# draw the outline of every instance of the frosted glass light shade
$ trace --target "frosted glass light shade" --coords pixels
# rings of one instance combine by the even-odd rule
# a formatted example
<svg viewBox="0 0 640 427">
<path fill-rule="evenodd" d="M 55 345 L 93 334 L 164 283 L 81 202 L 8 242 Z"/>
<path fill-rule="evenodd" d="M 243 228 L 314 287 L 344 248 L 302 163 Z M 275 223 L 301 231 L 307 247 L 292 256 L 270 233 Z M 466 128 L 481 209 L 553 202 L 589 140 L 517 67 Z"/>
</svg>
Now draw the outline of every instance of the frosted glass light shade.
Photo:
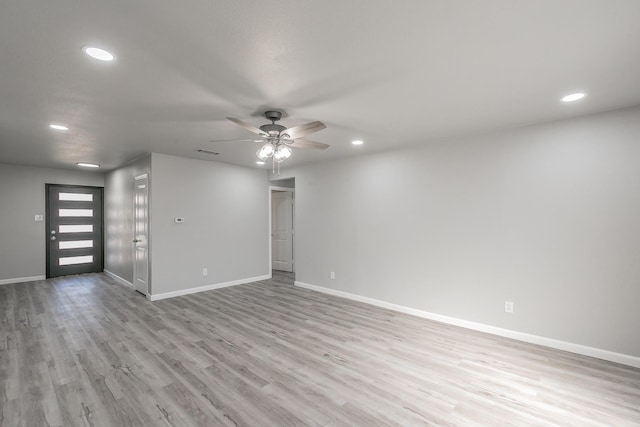
<svg viewBox="0 0 640 427">
<path fill-rule="evenodd" d="M 267 141 L 256 153 L 258 158 L 263 161 L 267 160 L 269 158 L 274 155 L 275 148 L 272 143 L 268 142 Z"/>
<path fill-rule="evenodd" d="M 292 152 L 291 148 L 285 145 L 281 145 L 277 147 L 277 148 L 274 155 L 275 159 L 280 162 L 287 159 L 291 156 Z"/>
</svg>

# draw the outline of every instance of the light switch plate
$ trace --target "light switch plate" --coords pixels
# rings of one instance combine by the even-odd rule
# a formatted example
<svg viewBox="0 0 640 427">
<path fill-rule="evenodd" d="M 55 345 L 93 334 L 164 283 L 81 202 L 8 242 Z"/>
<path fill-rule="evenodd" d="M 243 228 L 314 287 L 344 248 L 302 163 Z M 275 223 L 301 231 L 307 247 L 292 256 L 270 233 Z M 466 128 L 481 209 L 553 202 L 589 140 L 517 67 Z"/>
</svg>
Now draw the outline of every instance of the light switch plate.
<svg viewBox="0 0 640 427">
<path fill-rule="evenodd" d="M 41 214 L 37 214 L 34 216 L 34 220 L 37 222 L 42 222 L 44 220 L 44 216 Z"/>
</svg>

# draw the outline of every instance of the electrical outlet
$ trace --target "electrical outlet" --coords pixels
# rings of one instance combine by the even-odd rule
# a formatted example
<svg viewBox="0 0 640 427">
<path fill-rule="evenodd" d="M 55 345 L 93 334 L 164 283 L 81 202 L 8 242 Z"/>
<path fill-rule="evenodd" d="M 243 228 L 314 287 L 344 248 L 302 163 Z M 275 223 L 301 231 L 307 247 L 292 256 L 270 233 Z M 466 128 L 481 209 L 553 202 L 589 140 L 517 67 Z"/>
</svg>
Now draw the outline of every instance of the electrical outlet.
<svg viewBox="0 0 640 427">
<path fill-rule="evenodd" d="M 333 280 L 335 280 L 335 272 L 331 271 L 333 272 L 330 272 L 330 278 Z"/>
<path fill-rule="evenodd" d="M 34 216 L 34 220 L 37 222 L 41 222 L 45 219 L 44 218 L 42 214 L 37 214 Z"/>
<path fill-rule="evenodd" d="M 207 276 L 208 274 L 208 270 L 207 268 L 203 268 L 202 270 L 202 274 L 203 276 Z"/>
<path fill-rule="evenodd" d="M 511 301 L 505 301 L 504 309 L 506 313 L 508 313 L 512 314 L 514 310 L 514 303 Z"/>
</svg>

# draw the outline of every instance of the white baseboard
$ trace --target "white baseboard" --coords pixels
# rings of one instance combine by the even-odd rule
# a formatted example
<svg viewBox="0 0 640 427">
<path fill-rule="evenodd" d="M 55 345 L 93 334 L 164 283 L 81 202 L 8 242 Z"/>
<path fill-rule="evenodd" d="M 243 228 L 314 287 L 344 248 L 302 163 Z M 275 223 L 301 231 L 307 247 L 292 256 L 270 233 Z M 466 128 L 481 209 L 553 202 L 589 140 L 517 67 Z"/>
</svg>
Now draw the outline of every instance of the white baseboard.
<svg viewBox="0 0 640 427">
<path fill-rule="evenodd" d="M 451 317 L 403 306 L 367 297 L 301 282 L 295 281 L 295 286 L 372 305 L 444 323 L 462 327 L 495 335 L 566 351 L 622 364 L 634 367 L 640 368 L 640 357 L 624 354 L 563 341 L 516 331 L 501 328 Z"/>
<path fill-rule="evenodd" d="M 29 277 L 14 278 L 8 279 L 0 279 L 0 285 L 3 285 L 15 283 L 29 282 L 34 281 L 45 280 L 47 276 L 31 276 Z"/>
<path fill-rule="evenodd" d="M 114 279 L 120 284 L 128 288 L 133 289 L 134 289 L 134 284 L 121 277 L 105 269 L 104 268 L 103 272 L 110 277 Z"/>
<path fill-rule="evenodd" d="M 222 283 L 208 285 L 163 293 L 146 295 L 148 300 L 154 301 L 186 295 L 201 292 L 232 286 L 254 282 L 271 278 L 270 274 L 265 275 L 236 280 Z"/>
</svg>

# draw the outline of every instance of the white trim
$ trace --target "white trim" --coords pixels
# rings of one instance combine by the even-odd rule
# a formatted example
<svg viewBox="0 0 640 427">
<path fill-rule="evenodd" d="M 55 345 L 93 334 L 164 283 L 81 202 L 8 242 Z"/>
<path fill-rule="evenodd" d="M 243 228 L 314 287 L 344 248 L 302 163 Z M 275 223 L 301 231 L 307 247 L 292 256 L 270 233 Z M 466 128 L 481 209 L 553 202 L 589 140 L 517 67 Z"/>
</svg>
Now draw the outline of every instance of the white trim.
<svg viewBox="0 0 640 427">
<path fill-rule="evenodd" d="M 134 284 L 121 277 L 105 269 L 102 271 L 108 276 L 114 279 L 120 284 L 132 290 L 134 289 Z"/>
<path fill-rule="evenodd" d="M 157 294 L 148 294 L 147 297 L 150 301 L 154 301 L 186 295 L 196 293 L 232 286 L 244 284 L 263 280 L 267 280 L 271 278 L 271 274 L 236 280 L 222 283 L 207 285 L 175 291 L 168 292 Z"/>
<path fill-rule="evenodd" d="M 14 278 L 8 279 L 0 279 L 0 285 L 3 285 L 15 283 L 29 282 L 34 281 L 45 280 L 47 276 L 31 276 L 29 277 Z"/>
<path fill-rule="evenodd" d="M 390 303 L 380 300 L 297 281 L 293 285 L 303 288 L 360 302 L 440 322 L 517 340 L 596 358 L 640 368 L 640 357 L 610 351 L 559 340 L 501 328 L 451 317 Z"/>
<path fill-rule="evenodd" d="M 289 187 L 271 186 L 269 186 L 270 191 L 290 192 L 295 192 L 295 188 Z"/>
</svg>

